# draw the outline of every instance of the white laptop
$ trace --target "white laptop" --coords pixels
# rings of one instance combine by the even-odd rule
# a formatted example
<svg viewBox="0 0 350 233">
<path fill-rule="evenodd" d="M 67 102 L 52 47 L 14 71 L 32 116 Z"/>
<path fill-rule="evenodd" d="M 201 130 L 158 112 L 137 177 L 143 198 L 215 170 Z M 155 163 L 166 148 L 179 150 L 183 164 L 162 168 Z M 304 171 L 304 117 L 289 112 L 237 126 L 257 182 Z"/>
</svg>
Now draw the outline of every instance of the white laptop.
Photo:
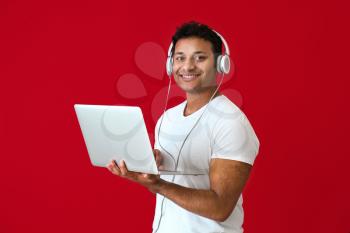
<svg viewBox="0 0 350 233">
<path fill-rule="evenodd" d="M 162 174 L 167 175 L 176 174 L 189 175 L 202 174 L 196 170 L 196 172 L 164 171 L 158 170 L 146 128 L 141 109 L 139 107 L 123 106 L 91 105 L 76 104 L 74 106 L 76 113 L 91 162 L 95 166 L 104 167 L 113 160 L 117 162 L 124 160 L 127 166 L 128 170 L 133 171 L 151 174 Z"/>
</svg>

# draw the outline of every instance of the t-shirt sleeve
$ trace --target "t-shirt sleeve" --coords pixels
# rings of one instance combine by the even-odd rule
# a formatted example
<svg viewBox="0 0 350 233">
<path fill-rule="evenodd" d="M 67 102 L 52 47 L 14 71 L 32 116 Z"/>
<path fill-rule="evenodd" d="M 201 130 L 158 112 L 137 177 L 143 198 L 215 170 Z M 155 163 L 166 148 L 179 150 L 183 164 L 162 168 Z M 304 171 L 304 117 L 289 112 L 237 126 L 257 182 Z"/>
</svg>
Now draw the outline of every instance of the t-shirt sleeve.
<svg viewBox="0 0 350 233">
<path fill-rule="evenodd" d="M 212 144 L 212 148 L 211 158 L 213 159 L 217 158 L 235 160 L 247 163 L 253 165 L 253 164 L 258 153 L 260 144 L 258 139 L 250 123 L 243 113 L 240 117 L 233 119 L 226 119 L 219 121 L 217 126 L 213 130 Z"/>
</svg>

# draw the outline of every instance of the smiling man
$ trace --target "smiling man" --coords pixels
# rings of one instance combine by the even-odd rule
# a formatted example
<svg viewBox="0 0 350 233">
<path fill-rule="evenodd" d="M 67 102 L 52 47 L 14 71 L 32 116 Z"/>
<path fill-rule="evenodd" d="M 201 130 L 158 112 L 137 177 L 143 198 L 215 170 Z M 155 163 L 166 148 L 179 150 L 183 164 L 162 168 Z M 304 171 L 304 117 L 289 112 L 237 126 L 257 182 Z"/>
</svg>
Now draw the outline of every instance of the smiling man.
<svg viewBox="0 0 350 233">
<path fill-rule="evenodd" d="M 153 233 L 192 233 L 196 232 L 205 233 L 223 232 L 232 233 L 242 233 L 243 216 L 242 197 L 242 192 L 248 178 L 259 149 L 259 141 L 252 127 L 244 113 L 226 97 L 218 92 L 216 77 L 220 70 L 217 63 L 217 57 L 222 54 L 222 40 L 218 34 L 205 25 L 194 22 L 184 24 L 178 29 L 173 37 L 171 71 L 177 84 L 186 94 L 186 101 L 166 111 L 158 120 L 155 131 L 155 155 L 158 166 L 169 166 L 182 171 L 205 171 L 199 175 L 164 175 L 160 176 L 130 172 L 124 162 L 112 162 L 106 166 L 114 174 L 132 180 L 144 186 L 157 195 L 156 208 L 153 225 Z M 168 164 L 163 163 L 168 160 Z"/>
</svg>

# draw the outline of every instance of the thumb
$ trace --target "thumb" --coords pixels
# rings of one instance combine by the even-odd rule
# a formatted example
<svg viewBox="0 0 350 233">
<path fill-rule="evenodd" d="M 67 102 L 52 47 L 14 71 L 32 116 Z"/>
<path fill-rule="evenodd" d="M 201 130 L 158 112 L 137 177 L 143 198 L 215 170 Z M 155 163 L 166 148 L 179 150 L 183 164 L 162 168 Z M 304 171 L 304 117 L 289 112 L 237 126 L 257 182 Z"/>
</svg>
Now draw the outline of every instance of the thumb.
<svg viewBox="0 0 350 233">
<path fill-rule="evenodd" d="M 163 160 L 163 159 L 159 150 L 155 150 L 154 156 L 155 156 L 156 163 L 158 167 L 162 164 Z"/>
</svg>

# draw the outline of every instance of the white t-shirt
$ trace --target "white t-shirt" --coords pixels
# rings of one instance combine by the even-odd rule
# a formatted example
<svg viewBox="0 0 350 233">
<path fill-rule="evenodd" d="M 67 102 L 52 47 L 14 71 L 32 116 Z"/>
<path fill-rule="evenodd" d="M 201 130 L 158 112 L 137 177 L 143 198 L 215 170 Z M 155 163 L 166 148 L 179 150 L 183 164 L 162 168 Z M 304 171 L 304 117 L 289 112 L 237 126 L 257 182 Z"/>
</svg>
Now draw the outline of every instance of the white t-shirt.
<svg viewBox="0 0 350 233">
<path fill-rule="evenodd" d="M 164 165 L 166 170 L 174 170 L 179 151 L 187 135 L 189 135 L 184 144 L 179 159 L 177 171 L 189 171 L 194 170 L 205 171 L 205 175 L 179 175 L 175 176 L 174 183 L 190 188 L 210 190 L 209 171 L 210 160 L 216 158 L 235 160 L 253 164 L 259 149 L 259 141 L 251 125 L 243 112 L 225 96 L 222 95 L 215 98 L 207 105 L 188 116 L 183 115 L 187 101 L 184 102 L 168 110 L 158 121 L 155 130 L 155 149 L 160 150 L 164 160 Z M 198 215 L 184 209 L 173 202 L 165 198 L 162 206 L 163 195 L 157 194 L 155 215 L 153 225 L 153 233 L 158 228 L 157 233 L 216 233 L 220 232 L 231 233 L 243 233 L 242 227 L 244 214 L 242 204 L 243 200 L 241 195 L 236 206 L 226 221 L 222 222 L 215 221 Z M 173 177 L 172 175 L 162 175 L 161 178 L 171 182 Z M 162 117 L 164 118 L 161 127 L 158 140 L 158 131 L 160 124 Z M 193 128 L 200 116 L 202 116 L 195 127 Z M 161 217 L 161 209 L 163 213 Z"/>
</svg>

